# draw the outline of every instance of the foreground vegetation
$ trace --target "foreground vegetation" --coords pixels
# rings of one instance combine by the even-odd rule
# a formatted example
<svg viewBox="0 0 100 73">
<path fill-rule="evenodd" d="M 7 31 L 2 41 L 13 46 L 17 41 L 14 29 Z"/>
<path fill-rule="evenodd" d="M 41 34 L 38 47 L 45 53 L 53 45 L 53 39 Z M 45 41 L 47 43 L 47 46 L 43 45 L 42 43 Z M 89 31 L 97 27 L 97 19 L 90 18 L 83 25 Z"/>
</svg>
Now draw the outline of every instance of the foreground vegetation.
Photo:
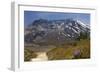
<svg viewBox="0 0 100 73">
<path fill-rule="evenodd" d="M 56 60 L 71 59 L 85 59 L 90 58 L 90 40 L 88 39 L 79 39 L 81 40 L 70 43 L 64 44 L 62 46 L 58 46 L 58 47 L 52 49 L 46 53 L 48 57 L 48 60 Z M 31 61 L 32 58 L 36 58 L 37 56 L 36 52 L 31 50 L 32 49 L 26 48 L 25 47 L 24 54 L 24 61 Z"/>
<path fill-rule="evenodd" d="M 33 51 L 29 49 L 25 48 L 24 51 L 24 61 L 31 61 L 32 58 L 36 58 L 37 56 L 37 54 Z"/>
<path fill-rule="evenodd" d="M 52 51 L 47 52 L 48 59 L 51 60 L 55 60 L 68 59 L 83 59 L 90 58 L 90 40 L 88 39 L 80 39 L 80 40 L 73 43 L 67 44 L 62 45 L 64 46 L 60 46 L 51 50 Z"/>
</svg>

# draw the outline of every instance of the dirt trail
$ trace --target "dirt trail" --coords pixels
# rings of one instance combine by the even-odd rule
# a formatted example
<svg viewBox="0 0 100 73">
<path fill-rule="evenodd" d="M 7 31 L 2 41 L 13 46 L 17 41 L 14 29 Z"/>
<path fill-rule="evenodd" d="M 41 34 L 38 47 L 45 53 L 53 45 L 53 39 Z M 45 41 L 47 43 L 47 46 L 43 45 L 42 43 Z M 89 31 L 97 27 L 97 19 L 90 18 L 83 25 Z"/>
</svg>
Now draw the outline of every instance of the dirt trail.
<svg viewBox="0 0 100 73">
<path fill-rule="evenodd" d="M 46 54 L 46 52 L 37 52 L 36 55 L 37 53 L 37 57 L 30 60 L 35 61 L 44 61 L 48 60 L 48 58 Z"/>
</svg>

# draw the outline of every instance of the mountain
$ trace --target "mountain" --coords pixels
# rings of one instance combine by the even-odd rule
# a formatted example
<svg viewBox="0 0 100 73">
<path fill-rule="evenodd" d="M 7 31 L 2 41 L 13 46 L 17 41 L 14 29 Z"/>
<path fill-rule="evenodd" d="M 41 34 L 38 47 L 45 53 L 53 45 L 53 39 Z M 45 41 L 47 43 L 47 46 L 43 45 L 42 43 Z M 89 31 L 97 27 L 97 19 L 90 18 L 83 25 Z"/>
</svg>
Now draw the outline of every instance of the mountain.
<svg viewBox="0 0 100 73">
<path fill-rule="evenodd" d="M 46 43 L 50 44 L 61 43 L 59 44 L 65 43 L 67 42 L 76 40 L 80 35 L 81 33 L 86 34 L 89 36 L 90 34 L 90 26 L 85 24 L 82 22 L 78 20 L 70 19 L 55 20 L 51 20 L 39 19 L 40 20 L 35 20 L 31 25 L 27 26 L 24 30 L 24 37 L 25 43 L 39 43 L 43 44 L 42 43 L 46 44 Z"/>
</svg>

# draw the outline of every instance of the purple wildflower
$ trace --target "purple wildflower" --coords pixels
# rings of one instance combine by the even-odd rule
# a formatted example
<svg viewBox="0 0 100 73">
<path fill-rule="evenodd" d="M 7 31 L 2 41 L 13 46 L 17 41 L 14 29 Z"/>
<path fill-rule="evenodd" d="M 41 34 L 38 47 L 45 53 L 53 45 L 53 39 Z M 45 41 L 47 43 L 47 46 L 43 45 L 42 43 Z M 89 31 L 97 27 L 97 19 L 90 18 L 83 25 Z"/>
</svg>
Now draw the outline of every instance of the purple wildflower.
<svg viewBox="0 0 100 73">
<path fill-rule="evenodd" d="M 81 55 L 81 51 L 77 49 L 76 51 L 75 49 L 74 53 L 73 51 L 74 57 L 79 57 Z"/>
</svg>

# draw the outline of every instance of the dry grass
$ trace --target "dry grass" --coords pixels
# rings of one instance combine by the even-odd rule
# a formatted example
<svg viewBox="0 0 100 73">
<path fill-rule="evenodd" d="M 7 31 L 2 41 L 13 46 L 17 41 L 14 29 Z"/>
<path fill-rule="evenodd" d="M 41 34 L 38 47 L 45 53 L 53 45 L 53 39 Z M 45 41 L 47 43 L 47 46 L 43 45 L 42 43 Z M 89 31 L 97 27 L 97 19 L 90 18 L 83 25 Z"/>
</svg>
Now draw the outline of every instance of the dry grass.
<svg viewBox="0 0 100 73">
<path fill-rule="evenodd" d="M 62 46 L 64 47 L 59 47 L 55 48 L 48 52 L 47 51 L 48 59 L 51 60 L 55 60 L 68 59 L 83 59 L 90 58 L 90 40 L 86 39 L 83 40 L 82 38 L 79 42 L 78 40 L 75 45 L 67 45 L 69 44 Z M 81 52 L 76 56 L 74 54 L 75 50 L 76 52 L 77 50 Z"/>
<path fill-rule="evenodd" d="M 36 58 L 37 56 L 37 54 L 33 51 L 29 49 L 26 49 L 25 47 L 24 52 L 24 61 L 29 61 L 33 58 Z"/>
</svg>

